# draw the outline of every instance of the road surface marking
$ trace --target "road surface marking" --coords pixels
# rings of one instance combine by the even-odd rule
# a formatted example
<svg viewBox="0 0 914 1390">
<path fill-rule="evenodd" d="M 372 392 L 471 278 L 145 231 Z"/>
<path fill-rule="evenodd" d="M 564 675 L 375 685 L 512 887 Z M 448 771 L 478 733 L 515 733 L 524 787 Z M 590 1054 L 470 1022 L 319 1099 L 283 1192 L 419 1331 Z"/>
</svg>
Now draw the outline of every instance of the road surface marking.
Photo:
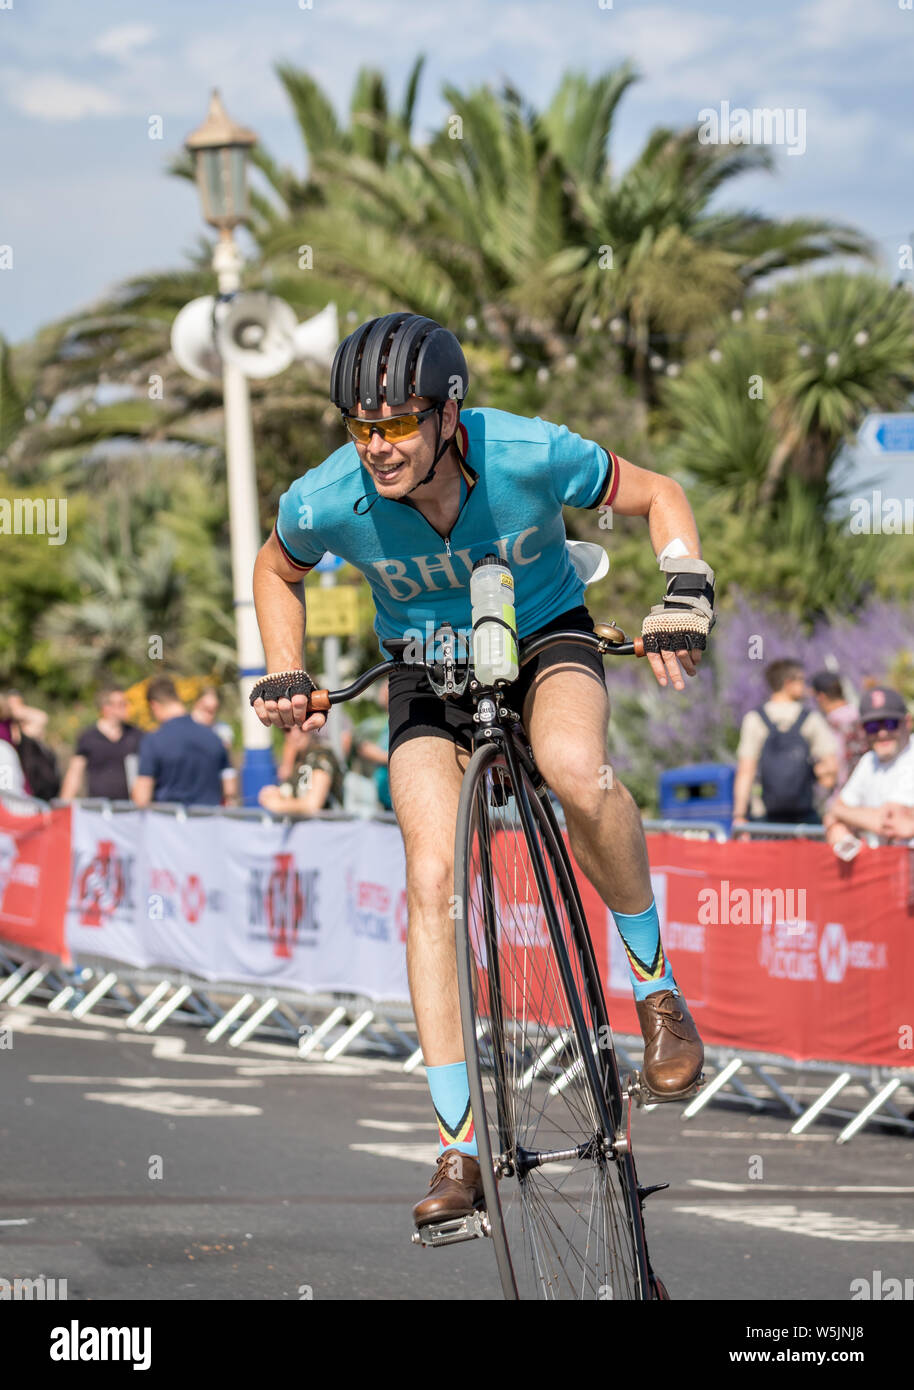
<svg viewBox="0 0 914 1390">
<path fill-rule="evenodd" d="M 87 1092 L 83 1098 L 108 1104 L 119 1105 L 146 1110 L 165 1115 L 190 1117 L 257 1116 L 263 1113 L 262 1108 L 225 1101 L 220 1098 L 188 1095 L 166 1091 L 160 1091 L 141 1094 L 127 1094 L 108 1092 Z"/>
<path fill-rule="evenodd" d="M 766 1202 L 758 1205 L 745 1204 L 688 1206 L 678 1206 L 672 1209 L 679 1213 L 698 1216 L 704 1220 L 710 1219 L 753 1227 L 774 1229 L 780 1232 L 844 1242 L 867 1243 L 906 1243 L 914 1241 L 914 1230 L 906 1229 L 880 1222 L 835 1215 L 827 1211 L 800 1210 L 793 1204 L 773 1205 Z"/>
<path fill-rule="evenodd" d="M 421 1122 L 416 1122 L 370 1119 L 358 1119 L 357 1124 L 364 1127 L 385 1130 L 393 1132 L 406 1133 L 417 1130 L 426 1132 L 433 1127 L 428 1120 Z"/>
<path fill-rule="evenodd" d="M 35 1218 L 21 1218 L 19 1219 L 4 1219 L 0 1220 L 0 1226 L 16 1226 L 28 1224 L 32 1224 Z"/>
<path fill-rule="evenodd" d="M 439 1154 L 439 1148 L 436 1142 L 407 1144 L 403 1143 L 349 1144 L 350 1150 L 366 1152 L 374 1156 L 386 1159 L 396 1159 L 421 1164 L 428 1167 L 434 1167 Z"/>
<path fill-rule="evenodd" d="M 70 1076 L 37 1075 L 28 1077 L 31 1082 L 55 1084 L 93 1084 L 116 1085 L 137 1089 L 166 1089 L 170 1087 L 199 1086 L 210 1088 L 246 1088 L 262 1086 L 262 1082 L 254 1080 L 237 1078 L 229 1079 L 199 1078 L 149 1077 L 136 1078 L 92 1075 L 86 1076 Z"/>
<path fill-rule="evenodd" d="M 684 1126 L 680 1134 L 685 1137 L 694 1137 L 724 1139 L 750 1139 L 755 1140 L 762 1139 L 775 1141 L 782 1140 L 789 1140 L 794 1143 L 803 1141 L 812 1142 L 834 1142 L 831 1135 L 808 1134 L 792 1135 L 786 1131 L 775 1131 L 769 1132 L 752 1130 L 746 1131 L 720 1130 L 702 1130 Z"/>
<path fill-rule="evenodd" d="M 870 1185 L 843 1185 L 827 1186 L 792 1184 L 773 1184 L 756 1182 L 736 1183 L 699 1179 L 688 1179 L 689 1185 L 722 1191 L 764 1193 L 775 1191 L 811 1193 L 883 1194 L 914 1195 L 914 1186 Z"/>
</svg>

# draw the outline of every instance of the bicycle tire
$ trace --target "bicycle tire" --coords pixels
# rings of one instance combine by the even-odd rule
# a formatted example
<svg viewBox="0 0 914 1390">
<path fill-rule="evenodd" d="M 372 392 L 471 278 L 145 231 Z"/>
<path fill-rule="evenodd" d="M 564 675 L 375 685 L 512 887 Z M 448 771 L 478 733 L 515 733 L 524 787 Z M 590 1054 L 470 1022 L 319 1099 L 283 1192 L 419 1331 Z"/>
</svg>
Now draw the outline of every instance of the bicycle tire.
<svg viewBox="0 0 914 1390">
<path fill-rule="evenodd" d="M 611 1044 L 605 1002 L 571 866 L 554 817 L 538 794 L 520 747 L 489 744 L 475 751 L 464 776 L 457 820 L 455 874 L 458 979 L 464 1044 L 484 1195 L 500 1278 L 505 1298 L 653 1298 L 636 1172 L 626 1137 L 620 1134 L 625 1106 Z M 519 831 L 489 805 L 492 781 L 509 778 L 521 822 Z M 541 911 L 530 915 L 531 870 Z M 525 896 L 518 916 L 518 881 Z"/>
</svg>

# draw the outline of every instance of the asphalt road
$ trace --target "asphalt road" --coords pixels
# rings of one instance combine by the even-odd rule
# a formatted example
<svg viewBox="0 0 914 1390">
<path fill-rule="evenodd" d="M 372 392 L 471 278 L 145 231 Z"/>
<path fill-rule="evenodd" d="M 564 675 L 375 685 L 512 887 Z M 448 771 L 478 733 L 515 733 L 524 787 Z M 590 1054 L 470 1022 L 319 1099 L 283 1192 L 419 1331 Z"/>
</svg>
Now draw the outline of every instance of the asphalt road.
<svg viewBox="0 0 914 1390">
<path fill-rule="evenodd" d="M 207 1047 L 199 1033 L 178 1026 L 154 1038 L 125 1031 L 119 1019 L 77 1021 L 30 1008 L 7 1008 L 0 1017 L 12 1046 L 0 1050 L 0 1278 L 67 1278 L 69 1300 L 272 1300 L 323 1299 L 471 1300 L 501 1298 L 491 1244 L 482 1240 L 435 1251 L 412 1246 L 410 1208 L 425 1192 L 438 1149 L 423 1075 L 405 1076 L 397 1063 L 345 1058 L 331 1064 L 298 1060 L 290 1049 L 268 1043 Z M 646 1213 L 653 1264 L 676 1300 L 850 1300 L 854 1279 L 909 1278 L 914 1295 L 914 1152 L 909 1139 L 866 1131 L 842 1148 L 833 1143 L 838 1129 L 817 1125 L 800 1138 L 789 1137 L 787 1119 L 716 1106 L 685 1122 L 679 1106 L 662 1106 L 633 1117 L 633 1144 L 642 1184 L 669 1181 L 671 1188 L 648 1199 Z"/>
</svg>

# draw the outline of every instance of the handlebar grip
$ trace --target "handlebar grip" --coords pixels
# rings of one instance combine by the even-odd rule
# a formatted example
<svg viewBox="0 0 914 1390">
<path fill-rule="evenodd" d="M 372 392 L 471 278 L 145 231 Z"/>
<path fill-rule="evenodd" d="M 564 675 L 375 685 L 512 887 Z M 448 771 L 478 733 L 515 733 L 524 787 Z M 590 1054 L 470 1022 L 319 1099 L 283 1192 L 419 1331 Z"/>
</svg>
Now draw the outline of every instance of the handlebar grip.
<svg viewBox="0 0 914 1390">
<path fill-rule="evenodd" d="M 645 650 L 643 641 L 640 636 L 636 636 L 633 640 L 634 653 L 636 657 L 640 658 L 645 656 Z"/>
<path fill-rule="evenodd" d="M 318 690 L 314 689 L 310 694 L 308 698 L 308 712 L 328 712 L 332 709 L 329 690 Z"/>
</svg>

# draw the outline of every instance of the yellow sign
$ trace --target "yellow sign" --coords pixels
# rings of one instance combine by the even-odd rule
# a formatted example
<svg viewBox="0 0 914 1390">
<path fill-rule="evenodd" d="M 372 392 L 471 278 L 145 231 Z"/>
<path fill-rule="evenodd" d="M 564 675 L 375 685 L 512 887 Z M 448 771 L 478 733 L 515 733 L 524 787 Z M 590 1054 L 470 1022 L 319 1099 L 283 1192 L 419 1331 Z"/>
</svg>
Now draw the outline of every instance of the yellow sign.
<svg viewBox="0 0 914 1390">
<path fill-rule="evenodd" d="M 332 636 L 356 636 L 359 630 L 358 611 L 358 595 L 355 586 L 344 585 L 337 587 L 309 587 L 306 591 L 306 636 L 316 638 Z"/>
</svg>

